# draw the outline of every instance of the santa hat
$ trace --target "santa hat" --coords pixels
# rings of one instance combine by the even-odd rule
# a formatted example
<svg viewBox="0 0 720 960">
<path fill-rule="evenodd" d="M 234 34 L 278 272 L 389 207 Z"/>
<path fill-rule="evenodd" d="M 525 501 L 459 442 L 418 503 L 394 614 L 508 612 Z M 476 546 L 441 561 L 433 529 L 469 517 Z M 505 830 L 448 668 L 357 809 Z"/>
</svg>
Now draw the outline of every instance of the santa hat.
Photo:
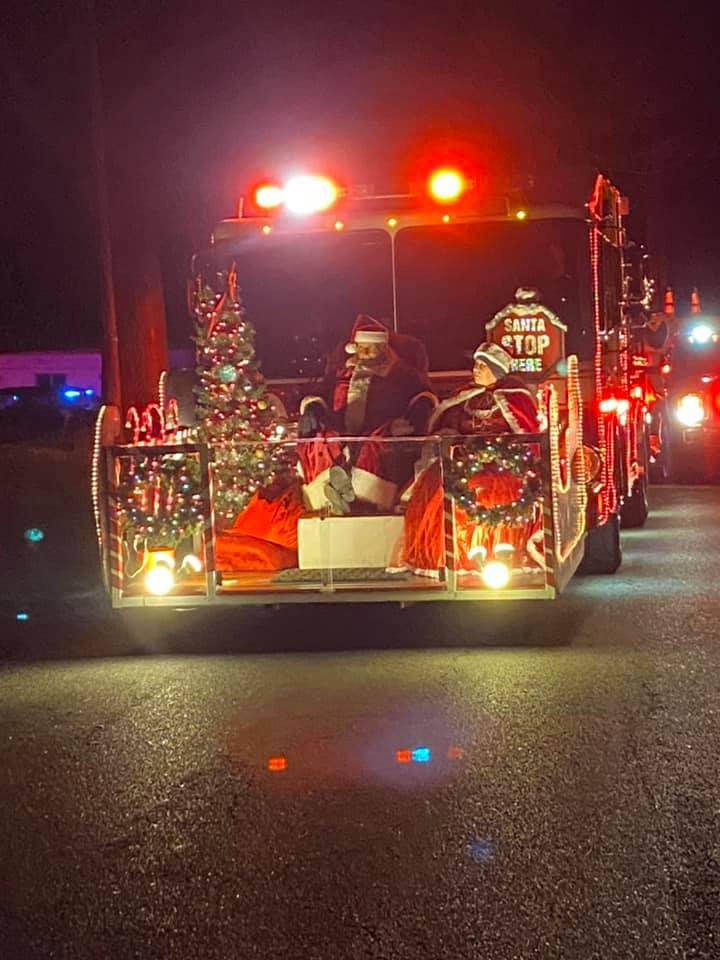
<svg viewBox="0 0 720 960">
<path fill-rule="evenodd" d="M 512 361 L 511 355 L 499 345 L 488 342 L 483 342 L 475 350 L 473 356 L 474 361 L 482 360 L 498 378 L 505 376 L 510 372 Z"/>
<path fill-rule="evenodd" d="M 352 354 L 356 352 L 356 345 L 362 343 L 371 343 L 383 345 L 387 345 L 389 341 L 390 335 L 389 330 L 382 323 L 367 315 L 358 315 L 352 330 L 350 341 L 346 344 L 345 349 L 347 353 Z"/>
</svg>

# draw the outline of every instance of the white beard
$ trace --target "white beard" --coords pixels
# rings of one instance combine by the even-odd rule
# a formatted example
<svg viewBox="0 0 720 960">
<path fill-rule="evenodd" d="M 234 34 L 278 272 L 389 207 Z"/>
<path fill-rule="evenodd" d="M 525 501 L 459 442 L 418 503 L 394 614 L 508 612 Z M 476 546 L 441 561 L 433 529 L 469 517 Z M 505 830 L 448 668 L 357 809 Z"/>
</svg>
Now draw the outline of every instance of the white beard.
<svg viewBox="0 0 720 960">
<path fill-rule="evenodd" d="M 356 366 L 349 383 L 346 408 L 344 417 L 345 429 L 348 435 L 357 435 L 361 430 L 365 418 L 369 388 L 373 374 L 369 369 L 361 366 Z"/>
</svg>

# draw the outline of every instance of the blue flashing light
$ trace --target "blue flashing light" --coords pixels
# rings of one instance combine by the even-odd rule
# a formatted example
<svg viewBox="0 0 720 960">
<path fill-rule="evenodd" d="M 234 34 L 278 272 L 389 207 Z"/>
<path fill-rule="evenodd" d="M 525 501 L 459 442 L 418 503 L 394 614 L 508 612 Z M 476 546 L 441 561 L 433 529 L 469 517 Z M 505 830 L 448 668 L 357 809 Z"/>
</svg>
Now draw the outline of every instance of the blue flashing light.
<svg viewBox="0 0 720 960">
<path fill-rule="evenodd" d="M 18 394 L 12 394 L 11 399 L 13 402 L 17 402 L 20 399 Z"/>
<path fill-rule="evenodd" d="M 29 620 L 29 614 L 25 611 L 18 611 L 16 614 L 16 620 L 23 622 Z"/>
<path fill-rule="evenodd" d="M 63 390 L 63 397 L 69 400 L 76 399 L 81 396 L 81 391 L 75 388 L 67 388 Z"/>
<path fill-rule="evenodd" d="M 94 395 L 95 391 L 91 388 L 87 388 L 84 390 L 84 394 L 86 397 L 90 397 Z"/>
<path fill-rule="evenodd" d="M 24 536 L 27 542 L 36 543 L 41 542 L 44 538 L 44 532 L 39 528 L 30 528 L 25 531 Z"/>
<path fill-rule="evenodd" d="M 431 761 L 431 751 L 429 747 L 425 746 L 421 746 L 413 749 L 411 755 L 413 763 L 427 763 Z"/>
</svg>

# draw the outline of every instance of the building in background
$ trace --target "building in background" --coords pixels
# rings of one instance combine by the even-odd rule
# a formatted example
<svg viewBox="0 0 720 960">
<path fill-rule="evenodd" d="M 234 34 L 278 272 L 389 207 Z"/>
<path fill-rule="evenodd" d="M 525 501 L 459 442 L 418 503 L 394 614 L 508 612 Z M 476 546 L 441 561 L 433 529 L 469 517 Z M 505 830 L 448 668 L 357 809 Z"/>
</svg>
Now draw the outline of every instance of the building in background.
<svg viewBox="0 0 720 960">
<path fill-rule="evenodd" d="M 93 396 L 99 397 L 101 392 L 101 351 L 33 351 L 14 353 L 0 353 L 0 389 L 35 387 L 49 394 L 64 389 L 91 390 Z M 169 368 L 194 367 L 194 356 L 191 348 L 169 350 Z"/>
</svg>

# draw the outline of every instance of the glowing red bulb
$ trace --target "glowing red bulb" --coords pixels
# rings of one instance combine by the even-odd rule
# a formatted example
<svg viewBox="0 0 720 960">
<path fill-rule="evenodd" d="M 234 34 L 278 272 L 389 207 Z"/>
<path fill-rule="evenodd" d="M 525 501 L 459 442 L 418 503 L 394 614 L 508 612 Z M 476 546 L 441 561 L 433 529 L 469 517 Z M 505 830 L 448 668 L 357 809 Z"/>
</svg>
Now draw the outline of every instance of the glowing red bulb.
<svg viewBox="0 0 720 960">
<path fill-rule="evenodd" d="M 460 171 L 450 168 L 444 168 L 434 172 L 431 176 L 428 185 L 429 191 L 435 200 L 442 203 L 455 202 L 467 188 L 467 182 Z"/>
</svg>

